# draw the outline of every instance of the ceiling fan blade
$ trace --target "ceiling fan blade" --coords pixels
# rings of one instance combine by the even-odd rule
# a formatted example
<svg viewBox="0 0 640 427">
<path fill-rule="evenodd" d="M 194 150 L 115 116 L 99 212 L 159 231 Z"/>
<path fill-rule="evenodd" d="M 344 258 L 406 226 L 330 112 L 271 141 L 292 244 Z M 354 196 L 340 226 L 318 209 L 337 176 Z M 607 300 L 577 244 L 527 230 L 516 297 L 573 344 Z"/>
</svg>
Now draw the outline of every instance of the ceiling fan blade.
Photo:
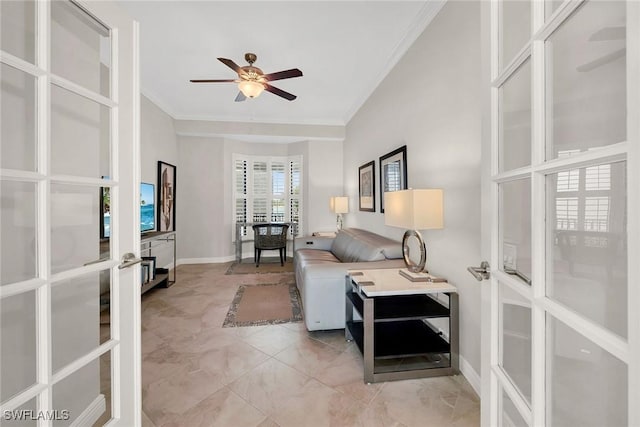
<svg viewBox="0 0 640 427">
<path fill-rule="evenodd" d="M 267 81 L 271 81 L 291 78 L 304 76 L 301 70 L 294 68 L 296 69 L 291 69 L 267 74 L 263 76 Z"/>
<path fill-rule="evenodd" d="M 241 102 L 246 100 L 246 96 L 240 91 L 239 90 L 238 94 L 235 99 L 235 102 Z"/>
<path fill-rule="evenodd" d="M 275 87 L 265 83 L 264 85 L 266 90 L 276 95 L 284 98 L 290 101 L 294 101 L 297 97 L 296 96 L 292 94 Z"/>
<path fill-rule="evenodd" d="M 234 82 L 237 80 L 231 79 L 217 79 L 215 80 L 190 80 L 190 82 L 195 83 L 206 83 L 225 82 Z"/>
<path fill-rule="evenodd" d="M 577 67 L 576 70 L 580 72 L 588 72 L 601 66 L 620 58 L 625 57 L 627 49 L 623 48 L 603 56 L 597 59 Z"/>
<path fill-rule="evenodd" d="M 589 41 L 601 41 L 620 40 L 624 40 L 626 37 L 626 26 L 618 26 L 616 27 L 606 27 L 601 29 L 594 33 L 589 37 Z"/>
<path fill-rule="evenodd" d="M 242 70 L 240 68 L 233 60 L 224 58 L 216 58 L 220 61 L 227 66 L 232 69 L 237 73 L 238 73 Z"/>
</svg>

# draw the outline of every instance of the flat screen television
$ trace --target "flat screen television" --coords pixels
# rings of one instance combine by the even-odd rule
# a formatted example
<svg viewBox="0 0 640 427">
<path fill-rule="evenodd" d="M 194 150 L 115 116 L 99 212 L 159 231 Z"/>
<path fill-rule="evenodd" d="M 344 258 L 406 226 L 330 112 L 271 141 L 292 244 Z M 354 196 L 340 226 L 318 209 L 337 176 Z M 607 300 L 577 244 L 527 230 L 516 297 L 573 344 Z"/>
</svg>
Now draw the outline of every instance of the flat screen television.
<svg viewBox="0 0 640 427">
<path fill-rule="evenodd" d="M 140 229 L 141 233 L 147 232 L 155 230 L 155 220 L 156 216 L 155 207 L 155 188 L 154 184 L 146 183 L 140 183 Z M 110 187 L 103 187 L 101 190 L 100 204 L 101 218 L 101 238 L 106 238 L 110 237 Z"/>
</svg>

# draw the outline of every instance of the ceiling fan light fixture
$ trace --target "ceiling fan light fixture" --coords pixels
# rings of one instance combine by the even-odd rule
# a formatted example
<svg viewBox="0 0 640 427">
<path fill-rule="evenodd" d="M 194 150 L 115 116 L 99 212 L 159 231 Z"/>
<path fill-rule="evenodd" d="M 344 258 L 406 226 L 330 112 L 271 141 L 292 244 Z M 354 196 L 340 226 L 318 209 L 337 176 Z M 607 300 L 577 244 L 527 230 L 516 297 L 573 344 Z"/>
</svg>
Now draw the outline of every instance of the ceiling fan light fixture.
<svg viewBox="0 0 640 427">
<path fill-rule="evenodd" d="M 244 80 L 238 83 L 239 89 L 246 97 L 251 98 L 255 98 L 259 96 L 263 92 L 264 88 L 263 84 L 256 81 L 250 80 Z"/>
</svg>

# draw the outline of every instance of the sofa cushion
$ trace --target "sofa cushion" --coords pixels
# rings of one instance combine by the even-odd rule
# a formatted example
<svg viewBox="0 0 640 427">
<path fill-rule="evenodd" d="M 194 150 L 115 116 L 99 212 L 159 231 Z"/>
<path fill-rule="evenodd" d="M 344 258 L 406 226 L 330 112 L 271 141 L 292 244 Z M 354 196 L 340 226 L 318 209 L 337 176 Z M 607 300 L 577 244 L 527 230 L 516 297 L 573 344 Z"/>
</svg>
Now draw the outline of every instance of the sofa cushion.
<svg viewBox="0 0 640 427">
<path fill-rule="evenodd" d="M 375 261 L 385 260 L 385 257 L 381 248 L 371 240 L 367 241 L 359 238 L 352 229 L 340 231 L 334 240 L 331 251 L 341 262 L 352 262 Z"/>
<path fill-rule="evenodd" d="M 403 258 L 402 247 L 401 242 L 376 234 L 366 230 L 354 228 L 350 230 L 353 236 L 360 240 L 367 242 L 380 248 L 386 259 L 398 259 Z"/>
<path fill-rule="evenodd" d="M 365 230 L 354 228 L 340 230 L 334 241 L 331 250 L 337 258 L 344 262 L 376 261 L 385 259 L 399 259 L 403 258 L 402 247 L 400 242 L 391 239 Z"/>
<path fill-rule="evenodd" d="M 340 260 L 335 257 L 331 252 L 323 250 L 309 249 L 300 249 L 296 251 L 296 264 L 301 268 L 309 264 L 330 263 L 340 263 Z"/>
</svg>

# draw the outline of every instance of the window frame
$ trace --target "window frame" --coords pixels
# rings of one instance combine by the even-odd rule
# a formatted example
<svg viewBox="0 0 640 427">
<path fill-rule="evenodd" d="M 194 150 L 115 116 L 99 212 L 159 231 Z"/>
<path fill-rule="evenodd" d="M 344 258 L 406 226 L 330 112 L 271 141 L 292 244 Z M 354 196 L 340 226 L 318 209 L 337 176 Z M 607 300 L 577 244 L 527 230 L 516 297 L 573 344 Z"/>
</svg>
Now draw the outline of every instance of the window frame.
<svg viewBox="0 0 640 427">
<path fill-rule="evenodd" d="M 266 199 L 267 203 L 266 210 L 267 219 L 272 218 L 272 200 L 284 200 L 284 222 L 291 222 L 292 201 L 297 200 L 298 204 L 298 217 L 297 230 L 301 230 L 303 222 L 303 179 L 304 172 L 302 155 L 281 156 L 258 156 L 233 153 L 232 158 L 232 219 L 233 223 L 232 232 L 232 242 L 236 241 L 235 225 L 238 221 L 237 200 L 245 200 L 245 222 L 253 223 L 254 200 L 259 199 Z M 267 193 L 256 194 L 253 190 L 254 178 L 254 167 L 255 163 L 265 163 L 267 172 Z M 273 164 L 284 164 L 284 193 L 273 193 Z M 245 161 L 244 178 L 245 193 L 238 191 L 237 182 L 237 162 Z M 298 194 L 292 194 L 292 166 L 295 162 L 299 165 L 299 173 Z M 253 233 L 251 227 L 243 227 L 241 231 L 242 241 L 248 241 L 253 240 Z M 288 238 L 291 241 L 294 237 L 294 227 L 290 227 Z"/>
</svg>

